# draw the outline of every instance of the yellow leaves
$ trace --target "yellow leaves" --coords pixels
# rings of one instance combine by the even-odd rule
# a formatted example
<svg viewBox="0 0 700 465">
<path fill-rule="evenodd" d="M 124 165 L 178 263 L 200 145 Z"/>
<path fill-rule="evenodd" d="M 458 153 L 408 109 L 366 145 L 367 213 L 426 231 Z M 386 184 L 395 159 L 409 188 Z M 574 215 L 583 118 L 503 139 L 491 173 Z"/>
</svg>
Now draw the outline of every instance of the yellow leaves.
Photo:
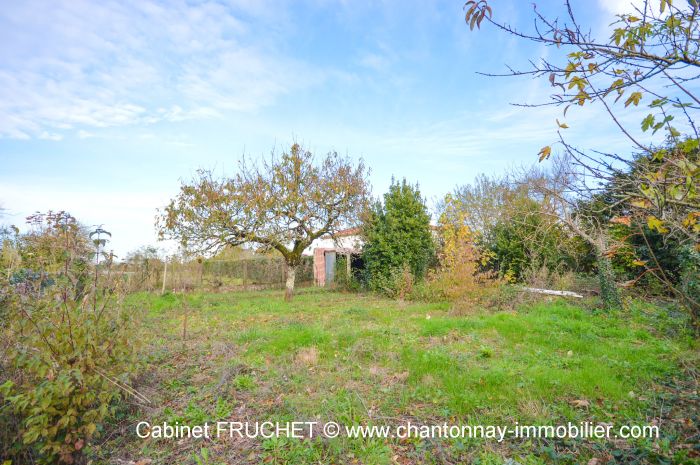
<svg viewBox="0 0 700 465">
<path fill-rule="evenodd" d="M 693 211 L 695 212 L 690 212 L 682 222 L 682 225 L 686 228 L 691 228 L 695 229 L 695 228 L 698 224 L 699 219 L 700 221 L 700 211 Z"/>
<path fill-rule="evenodd" d="M 579 64 L 573 62 L 569 62 L 566 67 L 564 71 L 565 71 L 565 77 L 568 79 L 571 75 L 572 74 L 578 70 Z M 569 88 L 574 87 L 571 84 Z"/>
<path fill-rule="evenodd" d="M 670 15 L 666 21 L 666 23 L 665 23 L 668 28 L 672 30 L 677 28 L 681 26 L 684 22 L 679 17 L 672 15 Z"/>
<path fill-rule="evenodd" d="M 560 123 L 558 119 L 556 119 L 556 122 L 559 128 L 563 129 L 567 129 L 570 127 L 565 123 Z"/>
<path fill-rule="evenodd" d="M 647 219 L 647 225 L 651 230 L 655 230 L 662 234 L 665 234 L 669 232 L 669 229 L 664 226 L 664 222 L 651 214 Z"/>
<path fill-rule="evenodd" d="M 539 162 L 541 162 L 547 159 L 551 156 L 551 146 L 545 146 L 540 150 L 538 154 L 539 156 Z"/>
<path fill-rule="evenodd" d="M 649 200 L 645 199 L 639 199 L 631 202 L 631 205 L 637 208 L 644 209 L 651 207 L 651 203 Z"/>
<path fill-rule="evenodd" d="M 570 80 L 568 85 L 568 89 L 573 89 L 571 88 L 576 87 L 581 91 L 586 88 L 586 82 L 583 78 L 576 76 Z"/>
<path fill-rule="evenodd" d="M 580 91 L 573 99 L 577 101 L 578 105 L 583 106 L 586 100 L 590 99 L 589 93 L 588 95 L 585 91 Z"/>
<path fill-rule="evenodd" d="M 628 98 L 625 102 L 625 107 L 627 107 L 631 104 L 633 104 L 638 107 L 639 101 L 640 101 L 642 97 L 642 93 L 640 92 L 633 92 Z"/>
<path fill-rule="evenodd" d="M 664 13 L 666 6 L 668 5 L 669 9 L 672 5 L 672 0 L 661 0 L 660 3 L 660 13 Z"/>
<path fill-rule="evenodd" d="M 616 79 L 616 80 L 612 82 L 609 88 L 609 90 L 614 90 L 622 87 L 623 85 L 624 87 L 624 80 L 622 79 Z"/>
<path fill-rule="evenodd" d="M 484 273 L 479 269 L 489 262 L 490 255 L 480 251 L 476 244 L 477 240 L 474 234 L 466 223 L 466 215 L 462 212 L 454 210 L 459 207 L 448 199 L 447 211 L 440 217 L 440 231 L 442 247 L 439 254 L 439 268 L 432 273 L 430 279 L 430 286 L 445 296 L 452 299 L 461 298 L 483 287 L 493 277 L 488 273 Z"/>
</svg>

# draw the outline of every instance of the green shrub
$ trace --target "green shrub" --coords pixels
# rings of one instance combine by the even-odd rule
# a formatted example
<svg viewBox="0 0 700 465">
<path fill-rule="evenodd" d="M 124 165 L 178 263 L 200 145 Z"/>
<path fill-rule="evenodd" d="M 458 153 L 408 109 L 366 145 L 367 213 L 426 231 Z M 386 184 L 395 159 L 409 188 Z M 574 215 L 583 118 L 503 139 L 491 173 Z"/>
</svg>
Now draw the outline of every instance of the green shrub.
<svg viewBox="0 0 700 465">
<path fill-rule="evenodd" d="M 348 274 L 347 263 L 348 257 L 344 255 L 337 255 L 334 274 L 334 285 L 336 289 L 354 292 L 359 292 L 362 288 L 362 284 L 359 276 L 361 271 L 351 268 L 349 276 Z"/>
<path fill-rule="evenodd" d="M 393 181 L 388 192 L 384 196 L 384 203 L 377 202 L 369 213 L 363 228 L 364 240 L 363 255 L 369 287 L 374 290 L 384 292 L 390 295 L 405 294 L 412 285 L 413 281 L 421 281 L 425 276 L 428 268 L 434 259 L 434 244 L 430 227 L 430 216 L 424 201 L 417 186 L 412 186 L 404 180 L 400 183 Z M 406 276 L 406 270 L 412 277 Z"/>
<path fill-rule="evenodd" d="M 497 271 L 501 277 L 508 277 L 513 281 L 524 281 L 529 270 L 544 268 L 550 271 L 569 271 L 587 268 L 586 254 L 590 254 L 590 248 L 581 239 L 568 233 L 565 226 L 554 220 L 544 210 L 544 206 L 532 199 L 518 199 L 517 207 L 509 205 L 515 210 L 498 222 L 486 233 L 483 241 L 492 258 L 489 267 Z"/>
<path fill-rule="evenodd" d="M 18 241 L 21 264 L 27 272 L 13 280 L 5 280 L 0 284 L 10 298 L 2 333 L 0 365 L 0 426 L 11 424 L 17 428 L 0 433 L 0 458 L 18 463 L 85 463 L 84 450 L 113 412 L 117 401 L 126 393 L 141 397 L 128 384 L 136 368 L 136 343 L 139 339 L 136 332 L 135 312 L 121 305 L 121 293 L 110 277 L 111 258 L 106 257 L 95 271 L 88 238 L 71 216 L 61 212 L 35 217 L 34 230 Z"/>
</svg>

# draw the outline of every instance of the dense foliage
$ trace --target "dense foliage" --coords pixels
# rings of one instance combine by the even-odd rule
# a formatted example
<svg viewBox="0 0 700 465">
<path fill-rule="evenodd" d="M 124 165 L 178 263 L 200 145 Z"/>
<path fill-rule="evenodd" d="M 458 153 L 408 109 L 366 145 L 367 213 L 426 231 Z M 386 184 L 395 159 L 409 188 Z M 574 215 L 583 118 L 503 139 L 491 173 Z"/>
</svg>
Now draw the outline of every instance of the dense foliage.
<svg viewBox="0 0 700 465">
<path fill-rule="evenodd" d="M 609 255 L 617 275 L 626 280 L 626 285 L 641 285 L 657 293 L 668 293 L 676 298 L 688 308 L 696 320 L 700 315 L 700 296 L 688 281 L 694 281 L 693 274 L 686 271 L 696 269 L 699 265 L 695 258 L 700 250 L 700 197 L 697 187 L 700 183 L 700 162 L 698 158 L 698 140 L 689 139 L 683 142 L 650 154 L 642 154 L 636 157 L 628 170 L 619 170 L 595 195 L 578 204 L 578 212 L 606 226 L 612 240 Z"/>
<path fill-rule="evenodd" d="M 364 244 L 362 253 L 366 269 L 368 283 L 371 289 L 392 293 L 398 291 L 401 286 L 409 285 L 414 280 L 420 280 L 424 278 L 434 256 L 434 245 L 430 223 L 430 217 L 424 200 L 421 196 L 418 186 L 410 185 L 405 179 L 400 182 L 393 180 L 388 192 L 384 194 L 383 202 L 377 201 L 370 210 L 363 228 Z"/>
<path fill-rule="evenodd" d="M 535 169 L 527 171 L 509 173 L 501 178 L 478 177 L 474 183 L 457 187 L 453 193 L 447 195 L 440 208 L 446 214 L 450 209 L 457 211 L 464 224 L 470 228 L 474 242 L 489 259 L 485 267 L 496 272 L 508 282 L 516 282 L 524 280 L 528 274 L 544 268 L 553 272 L 590 272 L 593 266 L 590 247 L 560 221 L 552 196 L 544 195 L 541 187 L 550 184 L 549 174 Z"/>
<path fill-rule="evenodd" d="M 96 234 L 93 242 L 70 214 L 60 212 L 30 217 L 31 231 L 6 238 L 2 245 L 1 278 L 4 313 L 1 327 L 0 368 L 0 455 L 17 463 L 85 463 L 84 450 L 98 433 L 124 393 L 139 395 L 127 385 L 135 371 L 138 340 L 133 312 L 122 306 L 118 283 L 110 275 L 111 256 L 98 252 L 105 240 Z"/>
<path fill-rule="evenodd" d="M 613 273 L 615 262 L 627 261 L 640 269 L 635 281 L 651 277 L 664 287 L 688 309 L 700 332 L 700 304 L 688 286 L 679 281 L 682 257 L 688 257 L 688 250 L 700 251 L 700 200 L 697 187 L 700 183 L 700 165 L 697 160 L 700 132 L 696 124 L 700 101 L 694 82 L 700 68 L 700 5 L 697 1 L 645 0 L 627 5 L 626 12 L 612 19 L 610 36 L 602 40 L 593 36 L 593 29 L 581 23 L 572 2 L 563 0 L 564 18 L 542 14 L 535 6 L 533 11 L 534 27 L 530 30 L 518 30 L 496 19 L 488 0 L 470 0 L 465 3 L 466 20 L 472 29 L 484 21 L 517 38 L 557 49 L 553 56 L 529 60 L 530 66 L 522 71 L 510 67 L 506 75 L 539 77 L 547 80 L 553 88 L 549 101 L 536 103 L 528 102 L 528 106 L 554 105 L 563 107 L 561 118 L 566 118 L 568 110 L 594 104 L 630 146 L 626 153 L 611 153 L 605 148 L 578 147 L 567 142 L 566 131 L 570 125 L 557 119 L 558 141 L 539 150 L 539 160 L 544 161 L 553 155 L 553 147 L 561 148 L 565 169 L 560 171 L 562 188 L 551 192 L 561 201 L 559 211 L 562 222 L 591 245 L 595 251 L 603 301 L 609 306 L 618 306 L 619 298 Z M 624 225 L 630 231 L 614 231 L 601 218 L 617 219 L 611 214 L 622 210 L 615 224 Z M 639 130 L 653 136 L 658 132 L 664 139 L 639 137 Z M 609 210 L 578 208 L 580 204 L 601 206 Z M 641 113 L 635 109 L 644 105 L 650 110 Z M 693 262 L 682 267 L 693 269 Z"/>
</svg>

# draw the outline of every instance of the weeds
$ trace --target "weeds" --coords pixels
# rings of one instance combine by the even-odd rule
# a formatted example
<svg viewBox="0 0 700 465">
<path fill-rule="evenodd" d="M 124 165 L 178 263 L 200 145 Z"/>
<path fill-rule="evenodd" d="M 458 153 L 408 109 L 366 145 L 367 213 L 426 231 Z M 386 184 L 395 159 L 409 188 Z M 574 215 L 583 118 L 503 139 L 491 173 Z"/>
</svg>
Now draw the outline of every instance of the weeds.
<svg viewBox="0 0 700 465">
<path fill-rule="evenodd" d="M 165 419 L 195 421 L 232 418 L 251 420 L 331 420 L 350 425 L 371 423 L 385 417 L 389 423 L 411 420 L 430 424 L 446 421 L 458 423 L 509 424 L 513 421 L 557 423 L 598 419 L 618 423 L 644 423 L 670 400 L 658 400 L 658 381 L 679 373 L 680 367 L 693 365 L 693 350 L 680 310 L 677 315 L 649 304 L 630 303 L 625 310 L 597 314 L 561 301 L 537 301 L 503 312 L 473 306 L 466 317 L 455 315 L 450 303 L 404 303 L 368 296 L 310 290 L 300 292 L 291 306 L 285 306 L 274 292 L 241 293 L 236 295 L 200 294 L 192 302 L 191 336 L 186 357 L 171 348 L 172 366 L 158 368 L 162 377 L 179 379 L 157 393 L 157 404 L 170 407 L 139 415 L 157 424 Z M 623 460 L 656 460 L 650 451 L 665 460 L 684 456 L 684 442 L 669 435 L 662 442 L 610 444 L 566 443 L 512 443 L 495 445 L 482 441 L 409 441 L 288 439 L 252 440 L 208 447 L 211 463 L 392 463 L 393 457 L 401 463 L 499 463 L 550 464 L 587 463 L 592 457 L 613 457 L 612 452 L 620 449 Z M 147 324 L 157 350 L 180 338 L 179 309 L 151 311 Z M 168 463 L 191 460 L 202 445 L 192 442 L 184 452 L 167 443 L 152 444 L 152 455 Z M 103 452 L 118 456 L 139 445 L 128 437 L 107 446 Z M 162 298 L 140 294 L 128 298 L 146 306 Z M 211 345 L 233 342 L 237 349 L 211 352 Z M 686 402 L 674 416 L 687 416 L 692 407 Z M 216 321 L 218 335 L 213 337 L 209 321 Z M 691 434 L 679 431 L 676 438 Z"/>
</svg>

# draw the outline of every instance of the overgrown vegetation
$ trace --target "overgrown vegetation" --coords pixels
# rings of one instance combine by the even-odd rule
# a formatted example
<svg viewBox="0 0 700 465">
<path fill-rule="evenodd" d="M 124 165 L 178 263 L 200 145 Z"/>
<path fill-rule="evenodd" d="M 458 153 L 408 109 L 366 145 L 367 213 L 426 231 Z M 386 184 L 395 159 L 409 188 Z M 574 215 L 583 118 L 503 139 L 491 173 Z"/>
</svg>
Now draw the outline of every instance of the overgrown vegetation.
<svg viewBox="0 0 700 465">
<path fill-rule="evenodd" d="M 565 134 L 568 124 L 557 119 L 559 139 L 555 144 L 561 151 L 554 168 L 556 183 L 545 190 L 559 205 L 557 210 L 562 223 L 593 247 L 598 265 L 602 301 L 609 309 L 621 304 L 611 261 L 623 249 L 640 270 L 637 276 L 650 275 L 686 307 L 700 332 L 700 302 L 659 258 L 673 248 L 669 242 L 700 251 L 700 165 L 698 161 L 698 130 L 696 123 L 700 100 L 693 84 L 700 66 L 700 5 L 695 1 L 647 0 L 630 6 L 631 11 L 614 18 L 610 37 L 599 41 L 579 20 L 571 1 L 564 1 L 566 15 L 563 20 L 548 18 L 534 8 L 534 30 L 522 32 L 493 18 L 494 11 L 487 0 L 470 0 L 465 3 L 466 19 L 471 29 L 486 22 L 519 39 L 555 48 L 557 52 L 553 58 L 530 60 L 531 68 L 523 70 L 509 69 L 508 76 L 532 76 L 548 80 L 553 90 L 550 100 L 527 106 L 552 105 L 564 107 L 562 117 L 577 107 L 595 104 L 630 145 L 629 153 L 610 153 L 606 150 L 576 147 L 568 143 Z M 638 122 L 642 132 L 663 134 L 664 138 L 644 143 L 623 117 L 645 102 L 650 112 Z M 614 238 L 610 222 L 632 228 L 626 236 Z M 552 157 L 552 145 L 546 145 L 539 151 L 539 161 Z M 635 240 L 642 242 L 649 259 L 638 256 L 641 249 Z M 678 248 L 675 252 L 677 258 L 689 255 Z"/>
<path fill-rule="evenodd" d="M 80 464 L 88 461 L 84 453 L 112 415 L 118 401 L 127 395 L 146 400 L 128 386 L 136 370 L 139 337 L 135 310 L 123 308 L 119 283 L 110 276 L 112 256 L 102 253 L 105 231 L 90 238 L 73 217 L 64 212 L 30 216 L 31 231 L 26 234 L 15 233 L 3 240 L 0 289 L 3 312 L 0 329 L 0 455 L 11 463 Z"/>
<path fill-rule="evenodd" d="M 570 3 L 565 1 L 568 25 L 535 12 L 535 32 L 517 31 L 494 20 L 489 0 L 470 0 L 464 5 L 471 29 L 487 22 L 514 36 L 560 49 L 550 60 L 532 60 L 533 69 L 508 73 L 546 78 L 554 90 L 552 104 L 571 108 L 597 103 L 630 143 L 629 153 L 613 154 L 571 146 L 564 136 L 568 124 L 558 121 L 559 141 L 542 148 L 538 156 L 544 167 L 516 170 L 457 187 L 438 204 L 434 224 L 417 184 L 393 180 L 383 198 L 370 205 L 366 165 L 330 153 L 318 161 L 298 144 L 258 165 L 242 164 L 232 179 L 201 170 L 157 217 L 160 237 L 176 239 L 182 247 L 176 258 L 147 247 L 130 254 L 115 275 L 112 255 L 103 251 L 109 233 L 100 228 L 90 233 L 65 211 L 29 217 L 30 232 L 3 229 L 0 253 L 0 457 L 4 464 L 102 463 L 115 457 L 118 463 L 369 463 L 580 464 L 622 463 L 697 464 L 697 335 L 700 328 L 700 143 L 696 123 L 700 100 L 691 85 L 700 64 L 699 2 L 643 1 L 635 13 L 619 15 L 608 41 L 596 41 L 577 20 Z M 484 440 L 305 438 L 247 438 L 203 444 L 190 439 L 173 442 L 135 439 L 133 424 L 144 419 L 153 423 L 174 422 L 196 425 L 215 420 L 281 421 L 332 420 L 348 426 L 396 423 L 509 425 L 593 422 L 660 425 L 660 437 L 635 440 L 534 439 L 495 443 Z M 337 247 L 333 286 L 344 293 L 305 289 L 291 302 L 297 281 L 311 279 L 318 263 L 302 254 L 314 241 L 361 222 L 362 251 Z M 640 142 L 618 116 L 649 100 L 650 113 L 640 121 L 641 131 L 664 134 L 653 144 Z M 519 284 L 583 292 L 576 304 L 524 295 Z M 263 285 L 285 281 L 284 303 L 277 292 L 221 293 L 235 286 Z M 206 273 L 228 278 L 205 284 Z M 141 362 L 150 369 L 136 381 Z M 208 286 L 218 293 L 195 292 Z"/>
<path fill-rule="evenodd" d="M 602 314 L 563 302 L 537 301 L 508 312 L 472 305 L 469 314 L 455 314 L 450 303 L 404 303 L 370 294 L 335 293 L 317 289 L 300 290 L 291 304 L 281 301 L 282 291 L 190 295 L 187 339 L 182 340 L 183 308 L 180 298 L 142 293 L 127 298 L 130 305 L 151 309 L 145 323 L 148 329 L 148 363 L 153 369 L 139 389 L 151 393 L 153 408 L 128 416 L 108 441 L 95 450 L 95 459 L 152 460 L 152 464 L 193 463 L 205 447 L 211 463 L 244 464 L 268 463 L 279 464 L 352 463 L 371 464 L 412 463 L 473 463 L 584 464 L 595 458 L 601 463 L 692 463 L 694 424 L 686 422 L 696 408 L 695 385 L 680 366 L 692 371 L 698 360 L 684 315 L 673 306 L 664 308 L 632 300 L 625 309 Z M 176 441 L 136 438 L 132 431 L 136 421 L 163 422 L 238 421 L 282 421 L 303 420 L 336 421 L 345 425 L 418 424 L 513 424 L 556 424 L 585 421 L 608 422 L 615 424 L 662 424 L 659 440 L 621 441 L 515 441 L 420 439 L 404 441 L 389 439 L 289 439 L 285 438 L 201 441 L 194 439 Z"/>
<path fill-rule="evenodd" d="M 438 298 L 464 303 L 471 305 L 481 296 L 491 287 L 497 284 L 494 273 L 488 269 L 489 262 L 497 258 L 489 251 L 485 251 L 477 245 L 476 235 L 466 223 L 464 214 L 461 209 L 460 203 L 451 196 L 447 196 L 443 208 L 437 230 L 440 244 L 438 256 L 438 266 L 431 272 L 426 289 L 432 294 L 437 294 Z"/>
</svg>

